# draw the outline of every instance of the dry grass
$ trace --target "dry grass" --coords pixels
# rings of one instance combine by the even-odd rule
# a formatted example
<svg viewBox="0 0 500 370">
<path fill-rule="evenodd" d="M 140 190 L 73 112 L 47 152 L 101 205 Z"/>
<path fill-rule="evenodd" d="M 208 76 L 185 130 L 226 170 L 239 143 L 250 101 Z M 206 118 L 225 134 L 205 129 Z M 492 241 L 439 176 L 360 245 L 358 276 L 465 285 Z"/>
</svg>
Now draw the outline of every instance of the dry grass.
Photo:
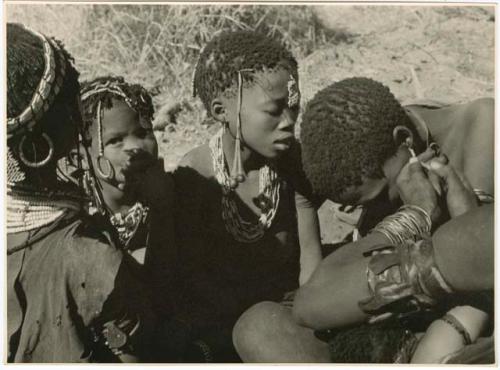
<svg viewBox="0 0 500 370">
<path fill-rule="evenodd" d="M 140 82 L 153 93 L 157 112 L 155 123 L 161 154 L 165 159 L 166 168 L 171 170 L 187 151 L 205 141 L 217 127 L 203 124 L 204 114 L 201 103 L 191 97 L 191 75 L 200 48 L 218 31 L 224 29 L 254 29 L 281 38 L 289 45 L 299 61 L 303 102 L 307 101 L 321 88 L 337 80 L 352 76 L 367 76 L 387 84 L 401 101 L 424 98 L 453 102 L 494 94 L 494 7 L 432 6 L 337 6 L 165 5 L 10 5 L 6 7 L 7 20 L 21 22 L 62 40 L 75 58 L 83 79 L 109 74 L 123 75 L 132 82 Z M 336 242 L 353 228 L 348 222 L 339 222 L 337 206 L 328 202 L 320 211 L 324 241 Z"/>
</svg>

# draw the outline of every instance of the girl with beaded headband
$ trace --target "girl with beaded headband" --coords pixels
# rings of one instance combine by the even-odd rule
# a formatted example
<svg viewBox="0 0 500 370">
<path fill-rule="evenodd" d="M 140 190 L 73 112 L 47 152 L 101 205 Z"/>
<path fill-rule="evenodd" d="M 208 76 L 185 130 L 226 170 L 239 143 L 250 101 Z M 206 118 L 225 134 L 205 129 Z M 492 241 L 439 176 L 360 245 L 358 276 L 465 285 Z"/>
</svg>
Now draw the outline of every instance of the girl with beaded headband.
<svg viewBox="0 0 500 370">
<path fill-rule="evenodd" d="M 108 235 L 102 223 L 99 228 L 81 212 L 83 202 L 79 187 L 60 181 L 57 176 L 57 161 L 68 154 L 82 132 L 78 75 L 72 64 L 72 59 L 59 42 L 21 25 L 8 23 L 7 28 L 7 168 L 7 269 L 9 362 L 62 362 L 125 361 L 134 359 L 142 347 L 132 342 L 146 340 L 151 315 L 146 296 L 141 304 L 124 301 L 123 285 L 141 297 L 143 289 L 130 270 L 130 265 Z"/>
<path fill-rule="evenodd" d="M 179 316 L 187 322 L 204 347 L 212 351 L 212 358 L 221 361 L 237 359 L 231 341 L 231 330 L 238 316 L 251 305 L 264 300 L 282 301 L 285 293 L 297 288 L 300 282 L 305 282 L 320 259 L 320 246 L 316 211 L 309 199 L 308 185 L 301 172 L 298 146 L 294 138 L 294 126 L 299 110 L 298 74 L 296 60 L 283 44 L 264 35 L 248 31 L 220 32 L 205 46 L 200 54 L 193 77 L 194 94 L 202 100 L 208 115 L 223 126 L 206 144 L 192 150 L 183 159 L 174 173 L 178 198 L 178 223 L 177 232 L 180 245 L 183 270 L 182 278 L 186 283 L 184 299 L 179 305 Z"/>
<path fill-rule="evenodd" d="M 168 300 L 173 296 L 175 272 L 175 248 L 173 215 L 174 189 L 172 175 L 164 171 L 163 160 L 158 157 L 158 148 L 152 125 L 154 110 L 151 96 L 141 85 L 127 83 L 122 76 L 104 76 L 83 83 L 81 91 L 83 113 L 85 129 L 81 140 L 80 151 L 87 154 L 83 161 L 85 170 L 84 177 L 85 188 L 91 200 L 89 211 L 96 219 L 104 218 L 105 222 L 110 222 L 118 235 L 121 248 L 133 257 L 140 265 L 139 269 L 147 290 L 154 302 L 158 314 L 167 319 L 171 304 Z M 96 178 L 89 176 L 91 165 L 96 169 Z"/>
<path fill-rule="evenodd" d="M 158 148 L 152 125 L 154 110 L 151 97 L 143 87 L 137 84 L 129 84 L 121 77 L 101 77 L 84 83 L 81 92 L 85 126 L 85 133 L 81 140 L 81 145 L 88 156 L 83 161 L 86 169 L 91 165 L 96 169 L 97 181 L 92 181 L 88 171 L 84 175 L 84 183 L 91 200 L 89 210 L 91 214 L 98 213 L 109 218 L 117 230 L 123 247 L 130 252 L 139 246 L 133 239 L 137 234 L 141 234 L 143 240 L 147 235 L 150 207 L 160 208 L 165 207 L 162 211 L 168 213 L 171 206 L 173 191 L 173 181 L 170 175 L 164 172 L 162 159 L 158 157 Z M 142 249 L 145 240 L 140 243 Z"/>
</svg>

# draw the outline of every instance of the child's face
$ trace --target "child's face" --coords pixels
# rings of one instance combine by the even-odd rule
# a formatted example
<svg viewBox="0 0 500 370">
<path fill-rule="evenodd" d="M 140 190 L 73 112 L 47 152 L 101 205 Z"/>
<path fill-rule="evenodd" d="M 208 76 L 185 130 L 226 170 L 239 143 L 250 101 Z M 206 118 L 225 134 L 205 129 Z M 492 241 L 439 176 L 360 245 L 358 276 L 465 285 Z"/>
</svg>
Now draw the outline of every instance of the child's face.
<svg viewBox="0 0 500 370">
<path fill-rule="evenodd" d="M 127 183 L 135 176 L 139 175 L 157 161 L 158 157 L 158 149 L 156 139 L 154 135 L 151 121 L 142 117 L 124 102 L 119 100 L 113 100 L 113 106 L 109 109 L 103 109 L 102 114 L 102 142 L 104 149 L 104 157 L 109 160 L 114 169 L 116 182 L 124 184 Z M 91 154 L 94 167 L 96 167 L 97 158 L 99 154 L 99 142 L 96 121 L 92 128 L 92 137 Z M 103 170 L 107 172 L 107 168 L 103 163 Z"/>
<path fill-rule="evenodd" d="M 244 83 L 241 108 L 241 122 L 243 143 L 254 151 L 263 156 L 270 159 L 276 158 L 289 149 L 294 139 L 294 126 L 299 112 L 298 91 L 298 81 L 292 80 L 289 72 L 281 68 L 276 70 L 255 73 L 255 82 L 249 86 Z M 237 96 L 222 98 L 226 108 L 230 131 L 236 137 L 238 100 Z M 290 90 L 296 94 L 290 98 L 296 102 L 289 105 L 289 82 L 296 85 Z"/>
</svg>

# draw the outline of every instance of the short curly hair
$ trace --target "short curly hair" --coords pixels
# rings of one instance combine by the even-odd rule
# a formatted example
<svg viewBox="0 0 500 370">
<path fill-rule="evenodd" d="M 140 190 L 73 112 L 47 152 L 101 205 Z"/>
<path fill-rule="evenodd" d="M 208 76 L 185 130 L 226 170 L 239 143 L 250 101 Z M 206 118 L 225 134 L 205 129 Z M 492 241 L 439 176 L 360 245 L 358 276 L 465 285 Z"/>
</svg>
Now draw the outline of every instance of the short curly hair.
<svg viewBox="0 0 500 370">
<path fill-rule="evenodd" d="M 126 101 L 134 110 L 142 116 L 147 118 L 153 121 L 154 115 L 154 108 L 151 95 L 146 89 L 139 84 L 133 84 L 126 82 L 124 78 L 120 76 L 102 76 L 89 81 L 83 82 L 81 87 L 83 116 L 86 138 L 89 144 L 91 139 L 89 132 L 94 123 L 96 117 L 98 101 L 100 101 L 102 106 L 109 109 L 113 106 L 112 100 L 115 99 Z M 125 96 L 122 97 L 102 87 L 105 87 L 122 92 Z"/>
<path fill-rule="evenodd" d="M 222 32 L 213 38 L 202 50 L 195 68 L 193 79 L 193 95 L 200 97 L 209 115 L 212 100 L 220 94 L 230 90 L 237 84 L 237 72 L 244 69 L 251 69 L 255 71 L 261 71 L 266 68 L 271 69 L 279 67 L 285 68 L 297 78 L 297 63 L 291 52 L 279 41 L 258 32 L 240 30 L 242 31 Z M 244 76 L 246 82 L 253 82 L 253 77 L 251 73 Z"/>
<path fill-rule="evenodd" d="M 301 130 L 301 140 L 303 148 L 303 166 L 317 196 L 339 202 L 340 196 L 348 187 L 361 185 L 363 176 L 369 178 L 383 178 L 382 166 L 387 159 L 396 153 L 397 147 L 393 139 L 393 130 L 398 125 L 407 126 L 415 136 L 416 132 L 405 110 L 386 86 L 369 78 L 355 77 L 337 82 L 319 91 L 308 104 L 303 115 Z"/>
</svg>

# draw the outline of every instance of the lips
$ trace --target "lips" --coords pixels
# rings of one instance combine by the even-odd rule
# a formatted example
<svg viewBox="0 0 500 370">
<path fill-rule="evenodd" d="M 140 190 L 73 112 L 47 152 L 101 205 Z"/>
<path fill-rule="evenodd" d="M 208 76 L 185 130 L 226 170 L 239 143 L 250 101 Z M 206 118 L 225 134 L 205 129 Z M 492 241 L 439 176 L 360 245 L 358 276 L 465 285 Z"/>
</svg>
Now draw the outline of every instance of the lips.
<svg viewBox="0 0 500 370">
<path fill-rule="evenodd" d="M 295 137 L 292 135 L 288 136 L 286 136 L 279 139 L 273 141 L 277 144 L 284 144 L 290 146 L 295 141 Z"/>
<path fill-rule="evenodd" d="M 295 140 L 294 136 L 292 135 L 284 137 L 283 137 L 274 141 L 274 144 L 276 144 L 281 147 L 285 147 L 288 148 L 292 145 Z"/>
</svg>

